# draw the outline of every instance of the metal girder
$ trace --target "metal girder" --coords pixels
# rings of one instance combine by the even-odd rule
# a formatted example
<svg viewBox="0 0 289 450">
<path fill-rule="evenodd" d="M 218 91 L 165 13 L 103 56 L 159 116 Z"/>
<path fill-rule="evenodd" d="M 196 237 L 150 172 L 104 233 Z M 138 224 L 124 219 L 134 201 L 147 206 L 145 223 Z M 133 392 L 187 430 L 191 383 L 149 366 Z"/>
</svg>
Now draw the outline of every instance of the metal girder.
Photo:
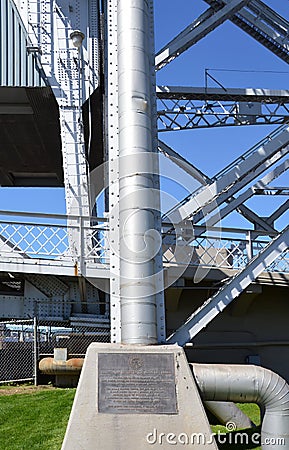
<svg viewBox="0 0 289 450">
<path fill-rule="evenodd" d="M 277 257 L 288 249 L 289 245 L 289 226 L 265 247 L 256 257 L 251 260 L 245 268 L 234 277 L 214 295 L 210 298 L 188 318 L 186 322 L 167 339 L 167 343 L 174 344 L 183 345 L 190 341 L 220 313 L 254 281 L 264 270 L 267 267 L 274 262 Z"/>
<path fill-rule="evenodd" d="M 288 211 L 289 205 L 289 199 L 288 199 L 273 213 L 266 219 L 268 223 L 273 223 L 286 212 Z"/>
<path fill-rule="evenodd" d="M 61 135 L 65 194 L 69 226 L 74 227 L 80 222 L 71 216 L 84 218 L 85 227 L 89 227 L 89 218 L 92 207 L 90 203 L 88 173 L 88 162 L 86 153 L 82 109 L 83 103 L 89 98 L 92 91 L 99 87 L 100 50 L 99 41 L 100 37 L 99 24 L 99 6 L 97 2 L 81 2 L 81 0 L 75 0 L 73 8 L 68 2 L 61 0 L 53 3 L 49 0 L 23 0 L 18 6 L 22 21 L 26 25 L 29 39 L 34 49 L 38 49 L 38 57 L 41 64 L 46 78 L 52 89 L 59 107 L 60 131 Z M 68 233 L 70 248 L 74 255 L 74 260 L 83 274 L 85 270 L 83 262 L 77 256 L 82 245 L 89 247 L 90 236 L 82 230 L 74 232 L 70 229 Z M 85 30 L 86 36 L 82 33 L 83 37 L 79 47 L 75 46 L 70 36 L 73 30 Z"/>
<path fill-rule="evenodd" d="M 225 202 L 253 180 L 277 162 L 284 156 L 288 154 L 289 148 L 288 144 L 285 147 L 261 163 L 256 168 L 249 172 L 241 179 L 236 180 L 229 188 L 228 184 L 225 189 L 219 194 L 216 197 L 212 202 L 210 201 L 202 207 L 200 207 L 196 214 L 193 214 L 192 218 L 195 222 L 199 222 L 206 214 L 208 214 L 223 203 Z M 218 186 L 216 184 L 214 187 Z"/>
<path fill-rule="evenodd" d="M 120 239 L 119 216 L 119 151 L 118 136 L 119 132 L 118 113 L 118 80 L 117 37 L 117 6 L 115 1 L 111 0 L 105 1 L 105 16 L 111 18 L 105 22 L 104 45 L 106 49 L 105 54 L 105 105 L 106 121 L 105 136 L 106 146 L 105 157 L 108 164 L 107 172 L 105 174 L 105 187 L 109 186 L 107 197 L 107 208 L 109 212 L 109 233 L 108 238 L 110 243 L 109 260 L 111 274 L 109 283 L 110 305 L 111 343 L 121 343 L 121 321 L 120 298 L 120 270 L 119 245 Z"/>
<path fill-rule="evenodd" d="M 23 21 L 21 20 L 20 15 L 15 5 L 16 2 L 12 1 L 0 0 L 0 7 L 1 14 L 0 19 L 0 48 L 1 56 L 0 79 L 0 86 L 9 86 L 13 87 L 26 86 L 34 87 L 47 86 L 47 81 L 40 61 L 38 47 L 36 52 L 32 50 Z"/>
<path fill-rule="evenodd" d="M 235 209 L 241 214 L 249 221 L 254 224 L 255 230 L 258 227 L 259 230 L 264 230 L 269 232 L 276 233 L 277 231 L 274 227 L 269 224 L 266 219 L 261 217 L 255 213 L 245 205 L 240 205 Z"/>
<path fill-rule="evenodd" d="M 34 258 L 24 259 L 13 257 L 4 257 L 1 254 L 0 272 L 23 273 L 29 274 L 52 275 L 57 275 L 75 277 L 76 275 L 76 269 L 73 261 L 49 260 Z M 94 279 L 109 279 L 111 275 L 109 268 L 106 264 L 98 263 L 94 263 L 90 265 L 87 265 L 85 274 L 86 278 L 93 280 Z"/>
<path fill-rule="evenodd" d="M 205 227 L 200 226 L 194 227 L 194 234 L 193 238 L 200 236 L 206 231 L 206 229 L 214 226 L 228 215 L 235 210 L 239 213 L 254 225 L 255 229 L 266 231 L 274 235 L 279 232 L 272 226 L 274 222 L 268 218 L 259 216 L 244 204 L 248 199 L 255 195 L 255 191 L 262 187 L 266 186 L 271 182 L 283 174 L 289 167 L 289 159 L 286 160 L 266 175 L 237 198 L 232 196 L 227 201 L 228 204 L 207 219 Z M 174 236 L 165 234 L 163 238 L 163 244 L 174 243 Z M 281 210 L 281 206 L 279 213 L 281 215 L 287 210 L 284 204 Z M 191 242 L 190 239 L 187 244 Z"/>
<path fill-rule="evenodd" d="M 158 144 L 159 153 L 160 152 L 166 157 L 191 176 L 205 186 L 211 181 L 209 177 L 205 175 L 202 171 L 189 162 L 165 143 L 159 139 Z"/>
<path fill-rule="evenodd" d="M 288 38 L 289 22 L 269 7 L 259 0 L 250 0 L 247 5 L 229 18 L 234 23 L 268 49 L 287 63 L 289 62 L 289 47 Z M 225 5 L 230 4 L 230 0 L 203 0 L 217 11 Z"/>
<path fill-rule="evenodd" d="M 289 54 L 288 35 L 289 25 L 288 21 L 283 18 L 269 7 L 259 0 L 253 0 L 242 2 L 231 0 L 203 0 L 212 7 L 194 21 L 166 45 L 156 54 L 156 70 L 160 69 L 166 65 L 193 45 L 226 20 L 230 20 L 283 60 L 289 63 Z"/>
<path fill-rule="evenodd" d="M 217 12 L 212 9 L 209 10 L 203 14 L 191 24 L 181 33 L 172 40 L 156 54 L 155 61 L 156 70 L 159 70 L 209 33 L 238 11 L 248 3 L 248 0 L 231 0 L 230 2 Z"/>
<path fill-rule="evenodd" d="M 224 218 L 236 209 L 248 220 L 253 223 L 258 225 L 262 229 L 267 231 L 271 231 L 276 232 L 269 222 L 267 223 L 265 219 L 261 218 L 243 204 L 254 195 L 259 191 L 257 190 L 270 189 L 267 185 L 280 176 L 289 169 L 289 159 L 286 160 L 267 174 L 256 183 L 236 198 L 230 199 L 229 200 L 228 204 L 215 214 L 209 218 L 205 223 L 209 226 L 213 226 L 220 220 Z"/>
<path fill-rule="evenodd" d="M 259 88 L 220 88 L 202 87 L 180 86 L 159 86 L 156 87 L 157 99 L 180 100 L 190 100 L 213 101 L 227 101 L 248 102 L 279 103 L 289 103 L 289 90 L 275 90 Z"/>
<path fill-rule="evenodd" d="M 254 194 L 257 195 L 271 195 L 278 196 L 283 195 L 288 196 L 289 194 L 289 187 L 278 187 L 276 186 L 268 187 L 269 186 L 261 188 L 256 188 Z"/>
<path fill-rule="evenodd" d="M 206 187 L 201 188 L 194 192 L 180 203 L 165 214 L 166 217 L 176 223 L 186 219 L 191 219 L 196 223 L 202 219 L 207 214 L 226 201 L 255 178 L 278 161 L 281 158 L 288 153 L 289 131 L 289 127 L 280 127 L 242 155 L 214 177 L 212 179 L 212 183 Z"/>
<path fill-rule="evenodd" d="M 289 90 L 249 89 L 204 88 L 177 86 L 157 86 L 158 108 L 158 128 L 160 132 L 182 130 L 196 128 L 244 125 L 255 125 L 282 124 L 289 121 Z"/>
</svg>

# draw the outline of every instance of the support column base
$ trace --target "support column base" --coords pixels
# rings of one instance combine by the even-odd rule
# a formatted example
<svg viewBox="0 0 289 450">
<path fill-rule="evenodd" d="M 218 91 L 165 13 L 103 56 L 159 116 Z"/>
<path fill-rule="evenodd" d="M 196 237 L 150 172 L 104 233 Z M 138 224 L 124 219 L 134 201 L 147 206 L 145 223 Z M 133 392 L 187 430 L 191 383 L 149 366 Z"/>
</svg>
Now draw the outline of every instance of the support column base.
<svg viewBox="0 0 289 450">
<path fill-rule="evenodd" d="M 65 437 L 61 450 L 124 450 L 167 449 L 171 447 L 176 449 L 195 448 L 217 450 L 205 412 L 193 377 L 182 348 L 174 345 L 154 346 L 146 346 L 92 343 L 88 348 Z"/>
</svg>

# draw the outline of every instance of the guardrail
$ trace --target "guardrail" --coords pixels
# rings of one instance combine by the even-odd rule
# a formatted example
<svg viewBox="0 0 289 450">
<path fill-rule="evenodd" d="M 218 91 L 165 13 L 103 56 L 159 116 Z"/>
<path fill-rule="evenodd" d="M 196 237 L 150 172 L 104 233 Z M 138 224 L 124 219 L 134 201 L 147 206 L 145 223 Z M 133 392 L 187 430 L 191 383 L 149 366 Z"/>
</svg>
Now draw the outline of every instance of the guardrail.
<svg viewBox="0 0 289 450">
<path fill-rule="evenodd" d="M 56 260 L 62 259 L 72 260 L 76 258 L 92 261 L 102 264 L 109 264 L 108 219 L 96 217 L 75 217 L 64 215 L 58 215 L 27 213 L 19 213 L 0 211 L 0 256 L 11 258 L 34 258 Z M 203 228 L 200 235 L 201 227 L 194 227 L 198 232 L 197 238 L 193 236 L 186 240 L 176 241 L 181 244 L 182 252 L 176 256 L 176 244 L 163 245 L 163 264 L 197 266 L 241 270 L 247 265 L 250 259 L 258 254 L 270 241 L 275 235 L 249 230 L 237 230 L 233 228 Z M 265 269 L 270 272 L 289 273 L 289 250 L 280 255 L 275 262 Z M 77 248 L 80 253 L 75 253 L 72 243 L 79 242 Z"/>
<path fill-rule="evenodd" d="M 95 217 L 90 218 L 61 215 L 17 213 L 0 211 L 0 254 L 6 257 L 52 259 L 62 259 L 83 258 L 96 260 L 105 264 L 108 257 L 106 219 Z M 79 244 L 74 246 L 73 242 Z"/>
<path fill-rule="evenodd" d="M 259 254 L 262 249 L 271 241 L 274 236 L 273 234 L 261 233 L 248 230 L 238 230 L 231 228 L 207 228 L 202 235 L 191 239 L 177 241 L 177 245 L 180 251 L 176 251 L 176 245 L 165 245 L 163 248 L 163 264 L 178 265 L 197 266 L 228 269 L 242 270 L 252 258 Z M 289 273 L 289 248 L 288 251 L 281 253 L 279 257 L 268 267 L 263 269 L 265 271 L 272 272 Z"/>
</svg>

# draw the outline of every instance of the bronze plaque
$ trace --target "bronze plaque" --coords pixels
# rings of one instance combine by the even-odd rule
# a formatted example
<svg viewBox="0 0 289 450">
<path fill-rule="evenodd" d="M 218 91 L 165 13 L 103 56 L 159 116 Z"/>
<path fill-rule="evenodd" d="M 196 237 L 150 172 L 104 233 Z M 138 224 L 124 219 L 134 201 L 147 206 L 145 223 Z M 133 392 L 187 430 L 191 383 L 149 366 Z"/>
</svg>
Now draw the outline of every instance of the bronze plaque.
<svg viewBox="0 0 289 450">
<path fill-rule="evenodd" d="M 175 375 L 174 354 L 146 353 L 100 353 L 98 356 L 98 411 L 101 413 L 124 414 L 177 414 L 177 404 L 175 382 Z"/>
</svg>

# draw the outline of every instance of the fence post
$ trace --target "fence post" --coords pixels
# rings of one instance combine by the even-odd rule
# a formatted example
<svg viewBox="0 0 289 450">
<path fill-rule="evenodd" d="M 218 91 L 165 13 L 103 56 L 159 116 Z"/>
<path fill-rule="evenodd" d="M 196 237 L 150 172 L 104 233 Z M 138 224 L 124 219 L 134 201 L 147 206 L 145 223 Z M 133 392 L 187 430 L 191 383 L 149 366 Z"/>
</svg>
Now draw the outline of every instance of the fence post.
<svg viewBox="0 0 289 450">
<path fill-rule="evenodd" d="M 248 263 L 253 257 L 253 248 L 252 235 L 251 231 L 249 231 L 247 232 L 246 247 L 248 258 Z"/>
<path fill-rule="evenodd" d="M 38 318 L 34 317 L 33 328 L 33 335 L 34 353 L 33 351 L 34 359 L 34 385 L 37 386 L 38 384 L 38 332 L 37 319 Z"/>
</svg>

